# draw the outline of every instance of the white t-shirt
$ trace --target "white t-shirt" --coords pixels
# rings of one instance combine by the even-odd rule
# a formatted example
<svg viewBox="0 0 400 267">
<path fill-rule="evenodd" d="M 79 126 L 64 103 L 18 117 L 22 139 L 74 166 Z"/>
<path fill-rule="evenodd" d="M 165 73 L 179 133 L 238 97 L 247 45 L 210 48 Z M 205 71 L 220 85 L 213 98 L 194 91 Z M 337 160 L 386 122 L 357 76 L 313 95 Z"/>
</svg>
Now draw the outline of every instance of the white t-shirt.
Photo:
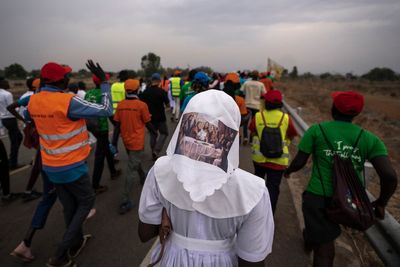
<svg viewBox="0 0 400 267">
<path fill-rule="evenodd" d="M 15 117 L 7 110 L 7 106 L 13 103 L 13 98 L 12 94 L 8 91 L 0 88 L 0 119 L 13 118 Z"/>
<path fill-rule="evenodd" d="M 197 211 L 191 211 L 180 209 L 169 202 L 161 194 L 152 168 L 148 175 L 141 195 L 139 207 L 139 218 L 144 223 L 158 225 L 161 223 L 161 216 L 163 207 L 165 207 L 170 218 L 174 232 L 182 236 L 196 239 L 209 240 L 224 240 L 236 237 L 235 241 L 235 245 L 232 250 L 228 252 L 200 251 L 195 251 L 183 248 L 178 246 L 172 242 L 167 241 L 163 257 L 158 266 L 200 267 L 201 266 L 229 267 L 238 265 L 238 257 L 251 262 L 257 262 L 263 260 L 271 251 L 274 230 L 273 217 L 270 206 L 269 194 L 266 188 L 264 194 L 257 205 L 247 215 L 228 218 L 216 219 L 205 215 Z M 160 244 L 158 244 L 153 252 L 152 259 L 153 263 L 159 254 L 160 248 Z"/>
<path fill-rule="evenodd" d="M 253 109 L 260 110 L 261 106 L 261 102 L 260 97 L 267 92 L 266 91 L 264 84 L 258 81 L 257 81 L 250 80 L 245 82 L 242 86 L 240 90 L 244 92 L 245 96 L 245 103 L 247 108 L 251 108 Z"/>
</svg>

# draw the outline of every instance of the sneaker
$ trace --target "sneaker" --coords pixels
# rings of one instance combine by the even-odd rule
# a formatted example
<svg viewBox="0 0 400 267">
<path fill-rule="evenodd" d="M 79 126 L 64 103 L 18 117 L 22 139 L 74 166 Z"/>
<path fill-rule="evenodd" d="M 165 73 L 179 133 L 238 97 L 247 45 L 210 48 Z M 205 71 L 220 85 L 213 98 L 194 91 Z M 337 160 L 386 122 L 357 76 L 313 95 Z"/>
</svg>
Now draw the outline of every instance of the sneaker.
<svg viewBox="0 0 400 267">
<path fill-rule="evenodd" d="M 24 202 L 28 202 L 29 201 L 34 200 L 41 197 L 42 195 L 42 193 L 34 190 L 30 191 L 32 192 L 26 192 L 22 193 L 22 198 Z"/>
<path fill-rule="evenodd" d="M 19 194 L 13 193 L 9 193 L 8 195 L 4 196 L 3 195 L 1 199 L 3 203 L 10 203 L 17 199 L 19 196 Z"/>
<path fill-rule="evenodd" d="M 249 140 L 247 139 L 249 138 L 244 138 L 243 141 L 243 145 L 247 145 Z"/>
<path fill-rule="evenodd" d="M 106 186 L 100 185 L 100 186 L 94 189 L 96 195 L 100 194 L 107 191 L 108 189 L 108 187 Z"/>
<path fill-rule="evenodd" d="M 123 215 L 124 214 L 131 210 L 133 206 L 130 202 L 124 202 L 126 203 L 122 203 L 119 208 L 119 214 Z"/>
<path fill-rule="evenodd" d="M 72 260 L 68 259 L 64 261 L 53 259 L 55 258 L 50 258 L 47 263 L 46 266 L 49 267 L 76 267 L 76 265 Z"/>
<path fill-rule="evenodd" d="M 24 241 L 23 241 L 9 254 L 19 259 L 24 262 L 30 262 L 34 260 L 35 258 L 32 254 L 31 250 L 30 248 L 26 246 Z"/>
<path fill-rule="evenodd" d="M 111 180 L 114 180 L 118 178 L 121 174 L 121 169 L 117 169 L 115 172 L 111 173 L 111 177 L 110 175 Z"/>
<path fill-rule="evenodd" d="M 80 245 L 77 246 L 69 249 L 68 252 L 69 257 L 74 258 L 76 258 L 80 254 L 87 244 L 90 238 L 92 238 L 92 235 L 88 234 L 87 234 L 85 235 L 84 235 Z"/>
</svg>

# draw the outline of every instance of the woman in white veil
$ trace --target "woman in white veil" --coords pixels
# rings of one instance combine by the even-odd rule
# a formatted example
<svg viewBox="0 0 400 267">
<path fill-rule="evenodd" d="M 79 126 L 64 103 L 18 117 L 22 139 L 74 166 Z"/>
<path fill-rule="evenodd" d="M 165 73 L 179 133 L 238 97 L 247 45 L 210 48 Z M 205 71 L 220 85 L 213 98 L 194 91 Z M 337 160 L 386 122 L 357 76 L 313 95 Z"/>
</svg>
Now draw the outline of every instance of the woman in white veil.
<svg viewBox="0 0 400 267">
<path fill-rule="evenodd" d="M 263 180 L 239 168 L 239 142 L 240 112 L 234 100 L 224 92 L 213 90 L 208 90 L 193 97 L 184 112 L 167 149 L 167 155 L 158 159 L 149 173 L 142 191 L 139 208 L 139 236 L 144 243 L 159 234 L 164 209 L 172 225 L 172 229 L 165 243 L 165 250 L 159 243 L 152 253 L 152 263 L 163 253 L 158 266 L 212 266 L 219 267 L 242 266 L 264 266 L 264 260 L 271 251 L 273 238 L 274 224 L 268 193 Z M 187 130 L 183 125 L 195 125 L 186 122 L 195 118 L 197 121 L 212 122 L 219 137 L 223 134 L 228 137 L 218 146 L 184 135 Z"/>
</svg>

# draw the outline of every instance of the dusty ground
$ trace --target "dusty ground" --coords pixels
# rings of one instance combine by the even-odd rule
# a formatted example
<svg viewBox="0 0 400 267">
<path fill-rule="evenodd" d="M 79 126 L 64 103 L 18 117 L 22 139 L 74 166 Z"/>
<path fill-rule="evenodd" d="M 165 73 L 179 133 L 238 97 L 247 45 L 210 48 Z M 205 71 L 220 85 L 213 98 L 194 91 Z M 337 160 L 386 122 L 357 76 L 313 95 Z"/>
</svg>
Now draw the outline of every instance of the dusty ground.
<svg viewBox="0 0 400 267">
<path fill-rule="evenodd" d="M 326 120 L 330 120 L 330 110 L 332 103 L 330 92 L 337 90 L 355 90 L 361 92 L 365 97 L 365 107 L 362 113 L 356 118 L 355 122 L 380 137 L 386 145 L 388 149 L 390 158 L 396 170 L 397 174 L 400 174 L 400 154 L 397 152 L 400 146 L 400 107 L 400 83 L 388 82 L 373 83 L 358 81 L 303 81 L 288 81 L 277 83 L 277 88 L 283 91 L 286 101 L 294 108 L 301 107 L 301 116 L 309 125 Z M 383 266 L 383 264 L 379 259 L 374 251 L 370 246 L 361 233 L 349 230 L 344 230 L 344 233 L 336 244 L 336 249 L 338 254 L 342 254 L 342 258 L 347 258 L 347 263 L 350 255 L 357 255 L 352 266 Z M 292 188 L 300 201 L 300 195 L 304 188 L 308 180 L 310 169 L 305 169 L 301 174 L 297 175 L 292 183 Z M 400 189 L 398 189 L 388 204 L 388 211 L 399 221 L 400 219 Z M 379 180 L 376 174 L 368 184 L 368 190 L 377 197 L 379 193 Z"/>
</svg>

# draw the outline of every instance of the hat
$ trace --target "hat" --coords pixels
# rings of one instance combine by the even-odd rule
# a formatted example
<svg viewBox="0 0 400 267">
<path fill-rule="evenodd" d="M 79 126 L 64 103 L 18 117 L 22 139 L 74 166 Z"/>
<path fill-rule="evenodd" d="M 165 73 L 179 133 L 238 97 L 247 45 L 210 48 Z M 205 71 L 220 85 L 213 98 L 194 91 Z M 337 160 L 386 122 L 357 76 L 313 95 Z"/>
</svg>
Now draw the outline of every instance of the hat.
<svg viewBox="0 0 400 267">
<path fill-rule="evenodd" d="M 72 70 L 73 69 L 68 66 L 63 66 L 53 62 L 49 62 L 42 67 L 40 75 L 41 78 L 47 81 L 54 82 L 60 81 L 60 80 L 64 79 L 65 75 L 71 72 Z"/>
<path fill-rule="evenodd" d="M 346 115 L 353 115 L 353 116 L 357 115 L 362 111 L 364 104 L 364 99 L 363 95 L 359 94 L 358 92 L 352 91 L 336 91 L 332 93 L 331 94 L 333 100 L 333 104 L 337 109 L 340 112 Z"/>
<path fill-rule="evenodd" d="M 161 77 L 159 73 L 153 73 L 151 77 L 151 80 L 156 81 L 161 81 Z"/>
<path fill-rule="evenodd" d="M 40 80 L 41 79 L 37 78 L 33 80 L 32 85 L 32 86 L 34 89 L 38 89 L 40 86 Z"/>
<path fill-rule="evenodd" d="M 97 85 L 100 85 L 101 83 L 100 79 L 95 75 L 93 73 L 92 78 L 93 82 Z M 108 81 L 110 77 L 110 76 L 107 72 L 105 75 L 106 77 L 106 81 Z"/>
<path fill-rule="evenodd" d="M 278 90 L 270 90 L 262 96 L 264 97 L 264 98 L 266 102 L 272 103 L 274 104 L 278 104 L 282 103 L 282 93 Z"/>
<path fill-rule="evenodd" d="M 228 73 L 225 78 L 225 82 L 230 81 L 234 83 L 240 83 L 240 79 L 237 73 L 235 73 L 231 72 L 233 73 Z"/>
<path fill-rule="evenodd" d="M 209 79 L 208 75 L 204 72 L 197 72 L 194 77 L 193 82 L 198 82 L 204 86 L 208 86 L 209 80 Z"/>
<path fill-rule="evenodd" d="M 124 86 L 126 92 L 134 92 L 138 90 L 140 86 L 140 81 L 136 79 L 129 79 L 125 81 Z"/>
</svg>

